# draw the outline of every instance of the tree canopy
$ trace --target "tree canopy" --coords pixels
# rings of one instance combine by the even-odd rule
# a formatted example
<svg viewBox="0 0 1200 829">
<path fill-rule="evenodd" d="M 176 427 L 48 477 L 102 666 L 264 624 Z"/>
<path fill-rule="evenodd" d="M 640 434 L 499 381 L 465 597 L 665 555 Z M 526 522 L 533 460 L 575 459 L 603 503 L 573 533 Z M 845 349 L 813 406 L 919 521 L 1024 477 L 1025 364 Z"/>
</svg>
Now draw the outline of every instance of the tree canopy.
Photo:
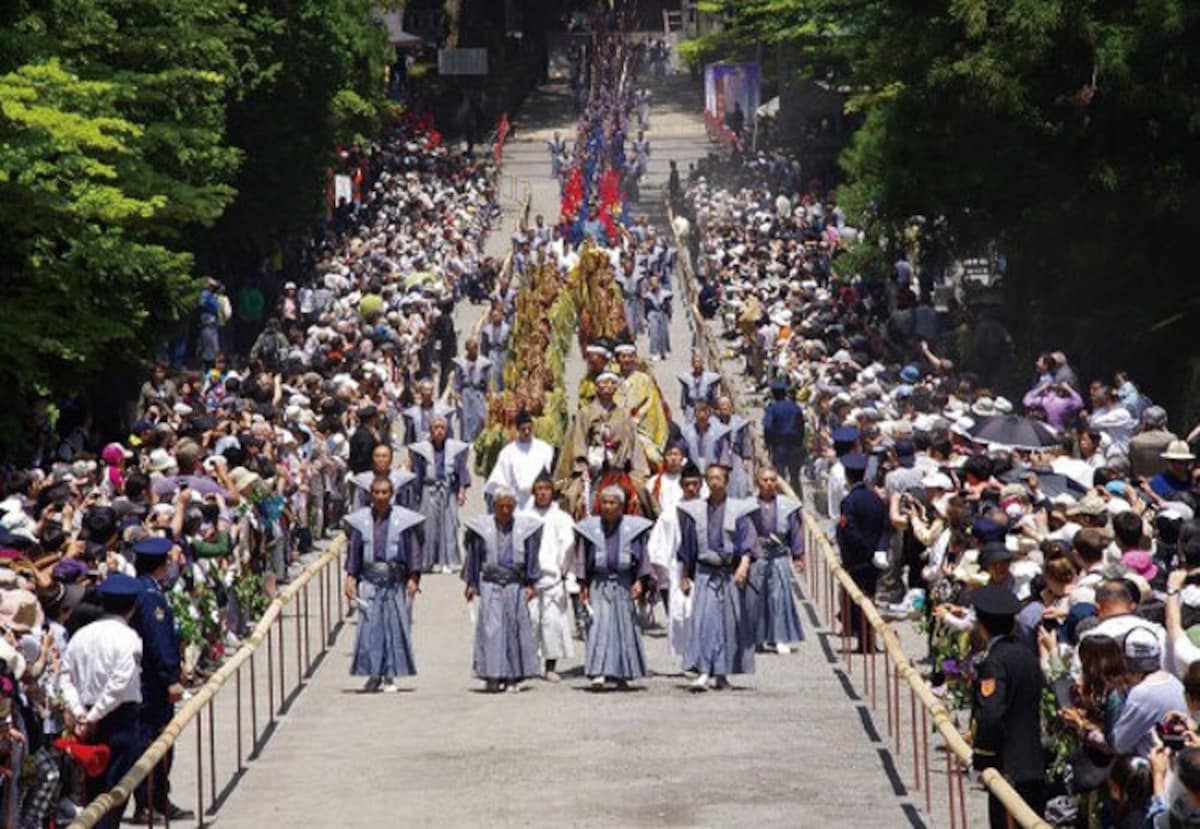
<svg viewBox="0 0 1200 829">
<path fill-rule="evenodd" d="M 0 377 L 11 403 L 0 416 L 0 444 L 9 449 L 27 430 L 23 421 L 34 398 L 78 389 L 146 361 L 155 340 L 178 326 L 194 304 L 200 286 L 195 261 L 221 262 L 212 251 L 268 245 L 311 224 L 319 213 L 335 146 L 374 132 L 382 111 L 387 39 L 369 0 L 14 0 L 0 8 L 0 260 L 7 288 L 5 314 L 0 316 Z"/>
<path fill-rule="evenodd" d="M 1065 0 L 958 0 L 931 3 L 914 0 L 745 0 L 701 4 L 725 15 L 726 30 L 688 46 L 697 59 L 744 50 L 756 42 L 779 44 L 800 72 L 824 77 L 829 73 L 853 91 L 847 104 L 865 118 L 841 160 L 846 179 L 838 198 L 859 212 L 868 206 L 883 222 L 898 226 L 914 215 L 943 217 L 961 253 L 993 241 L 1009 256 L 1008 302 L 1021 316 L 1022 334 L 1032 341 L 1083 351 L 1096 369 L 1120 365 L 1152 372 L 1179 371 L 1190 354 L 1187 320 L 1200 301 L 1186 244 L 1196 236 L 1200 198 L 1200 56 L 1193 47 L 1200 37 L 1200 6 L 1185 0 L 1142 0 L 1121 4 Z"/>
</svg>

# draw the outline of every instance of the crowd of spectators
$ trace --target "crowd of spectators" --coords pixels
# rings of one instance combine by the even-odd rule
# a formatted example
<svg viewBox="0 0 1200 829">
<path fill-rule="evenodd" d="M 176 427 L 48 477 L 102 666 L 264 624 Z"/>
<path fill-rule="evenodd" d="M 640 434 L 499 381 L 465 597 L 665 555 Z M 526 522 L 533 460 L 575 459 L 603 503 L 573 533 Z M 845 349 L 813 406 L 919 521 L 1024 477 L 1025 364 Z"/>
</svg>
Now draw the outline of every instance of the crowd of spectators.
<svg viewBox="0 0 1200 829">
<path fill-rule="evenodd" d="M 5 789 L 6 804 L 22 828 L 68 818 L 82 802 L 84 771 L 56 738 L 73 736 L 63 690 L 69 671 L 63 655 L 76 633 L 104 614 L 99 587 L 116 574 L 145 575 L 132 550 L 148 538 L 168 539 L 171 549 L 160 585 L 174 616 L 179 649 L 176 682 L 184 687 L 202 681 L 236 645 L 299 561 L 348 510 L 366 499 L 347 480 L 372 467 L 375 445 L 392 442 L 392 414 L 417 398 L 417 377 L 447 384 L 457 346 L 451 314 L 458 298 L 487 295 L 495 266 L 480 260 L 481 242 L 498 209 L 492 159 L 452 151 L 426 120 L 406 116 L 392 123 L 371 146 L 362 197 L 339 205 L 325 235 L 312 240 L 313 272 L 283 286 L 281 301 L 247 356 L 219 352 L 217 332 L 205 331 L 201 365 L 182 372 L 160 362 L 133 403 L 127 439 L 100 444 L 85 406 L 61 426 L 33 467 L 6 470 L 0 481 L 0 691 L 7 722 L 3 765 L 17 770 L 17 785 Z M 158 735 L 141 733 L 143 746 Z"/>
<path fill-rule="evenodd" d="M 723 336 L 731 358 L 744 361 L 746 386 L 778 389 L 806 410 L 808 495 L 837 532 L 848 571 L 898 625 L 911 618 L 926 635 L 929 680 L 953 707 L 964 710 L 997 687 L 975 674 L 996 640 L 978 622 L 972 596 L 989 583 L 1011 591 L 1020 605 L 1010 633 L 1042 665 L 1040 735 L 1027 739 L 1036 772 L 1002 770 L 1057 825 L 1120 827 L 1197 825 L 1200 820 L 1200 744 L 1195 716 L 1200 709 L 1200 471 L 1193 448 L 1200 431 L 1174 421 L 1122 372 L 1103 378 L 1081 378 L 1064 352 L 1047 351 L 1031 367 L 1023 390 L 965 369 L 966 359 L 955 343 L 952 312 L 904 254 L 869 281 L 850 269 L 856 244 L 879 245 L 851 223 L 832 195 L 802 181 L 796 162 L 779 152 L 732 162 L 711 159 L 692 169 L 674 194 L 702 284 L 699 307 Z M 998 350 L 1006 347 L 1003 329 L 993 327 Z"/>
</svg>

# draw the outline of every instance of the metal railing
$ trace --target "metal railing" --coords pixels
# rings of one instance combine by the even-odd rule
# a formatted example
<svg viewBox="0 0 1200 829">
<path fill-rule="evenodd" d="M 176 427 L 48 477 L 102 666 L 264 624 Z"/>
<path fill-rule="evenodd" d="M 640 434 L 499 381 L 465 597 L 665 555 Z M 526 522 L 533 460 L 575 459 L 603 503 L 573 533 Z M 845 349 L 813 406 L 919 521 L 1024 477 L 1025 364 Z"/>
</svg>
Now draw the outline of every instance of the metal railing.
<svg viewBox="0 0 1200 829">
<path fill-rule="evenodd" d="M 914 790 L 924 790 L 926 813 L 933 814 L 929 736 L 940 735 L 944 752 L 948 825 L 953 829 L 968 827 L 964 777 L 971 763 L 972 749 L 959 732 L 951 714 L 909 660 L 891 624 L 880 615 L 871 598 L 862 593 L 844 566 L 817 519 L 806 510 L 804 524 L 807 558 L 807 592 L 824 611 L 827 628 L 839 630 L 848 678 L 854 683 L 854 653 L 849 641 L 857 634 L 865 652 L 858 655 L 861 668 L 861 688 L 873 711 L 878 711 L 879 657 L 883 660 L 883 682 L 889 738 L 894 738 L 894 756 L 901 756 L 906 706 L 902 704 L 902 687 L 909 686 L 908 728 L 912 754 L 912 781 Z M 1006 808 L 1010 825 L 1031 829 L 1050 829 L 1050 825 L 1028 805 L 997 769 L 991 768 L 981 772 L 980 781 Z M 861 608 L 859 631 L 850 630 L 851 602 Z M 882 640 L 883 648 L 876 648 L 877 637 Z"/>
<path fill-rule="evenodd" d="M 912 749 L 912 780 L 914 791 L 924 790 L 926 813 L 932 815 L 933 801 L 929 736 L 935 732 L 941 737 L 944 750 L 948 824 L 951 829 L 965 829 L 968 825 L 964 779 L 971 762 L 972 749 L 957 729 L 952 716 L 910 661 L 894 629 L 851 578 L 817 520 L 805 506 L 804 516 L 807 592 L 815 606 L 824 608 L 827 629 L 840 631 L 848 677 L 854 683 L 850 639 L 857 632 L 866 652 L 860 655 L 862 690 L 873 711 L 878 711 L 879 672 L 877 660 L 882 657 L 888 737 L 894 740 L 894 756 L 901 756 L 905 708 L 902 704 L 902 685 L 909 687 L 908 727 Z M 696 295 L 696 276 L 687 246 L 676 232 L 674 213 L 667 199 L 668 216 L 682 271 L 681 286 L 690 313 L 696 347 L 704 353 L 710 365 L 721 374 L 723 386 L 737 410 L 743 412 L 737 383 L 724 369 L 720 350 L 701 316 Z M 1028 805 L 997 769 L 986 769 L 979 775 L 982 783 L 1006 808 L 1010 825 L 1030 829 L 1050 829 L 1050 825 Z M 770 464 L 758 423 L 750 424 L 753 449 L 757 465 Z M 861 631 L 852 632 L 849 626 L 851 602 L 861 608 Z M 788 494 L 796 495 L 787 481 L 779 481 Z M 877 634 L 883 641 L 882 649 L 875 648 Z M 690 233 L 702 231 L 693 223 Z"/>
<path fill-rule="evenodd" d="M 109 811 L 122 807 L 140 784 L 147 781 L 148 825 L 154 825 L 154 769 L 167 761 L 169 749 L 178 748 L 185 729 L 192 725 L 195 735 L 195 826 L 204 826 L 219 806 L 215 697 L 233 681 L 236 695 L 235 763 L 227 771 L 227 788 L 243 774 L 248 759 L 254 759 L 275 727 L 276 717 L 285 711 L 324 658 L 341 629 L 346 612 L 339 575 L 347 538 L 340 533 L 320 556 L 306 566 L 302 572 L 275 597 L 243 644 L 182 707 L 121 780 L 110 790 L 97 796 L 70 824 L 70 829 L 90 829 Z M 294 667 L 289 676 L 284 609 L 292 604 Z M 319 649 L 312 648 L 313 601 L 317 605 L 315 617 L 319 628 Z M 266 710 L 260 713 L 258 689 L 264 676 L 267 684 Z M 248 713 L 243 704 L 243 686 L 248 685 Z M 221 753 L 222 758 L 230 757 L 228 745 Z M 265 643 L 265 659 L 257 658 Z"/>
</svg>

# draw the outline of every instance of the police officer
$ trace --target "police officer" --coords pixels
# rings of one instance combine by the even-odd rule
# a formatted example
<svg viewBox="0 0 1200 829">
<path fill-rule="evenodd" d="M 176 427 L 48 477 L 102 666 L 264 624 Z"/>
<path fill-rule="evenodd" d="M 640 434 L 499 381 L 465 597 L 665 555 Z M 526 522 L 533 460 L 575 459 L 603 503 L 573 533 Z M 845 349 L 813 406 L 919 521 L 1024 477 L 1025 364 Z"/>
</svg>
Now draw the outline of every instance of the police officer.
<svg viewBox="0 0 1200 829">
<path fill-rule="evenodd" d="M 1013 637 L 1015 619 L 1021 604 L 1011 589 L 998 585 L 988 585 L 974 591 L 972 598 L 976 619 L 974 634 L 986 647 L 983 660 L 979 663 L 973 695 L 972 717 L 973 745 L 972 767 L 978 771 L 989 768 L 997 768 L 1030 807 L 1040 815 L 1046 804 L 1045 779 L 1045 760 L 1041 739 L 1040 706 L 1044 679 L 1036 656 Z M 1003 829 L 1007 824 L 1006 810 L 998 799 L 989 793 L 989 821 L 992 829 Z"/>
<path fill-rule="evenodd" d="M 161 586 L 168 574 L 168 557 L 175 544 L 167 538 L 149 537 L 133 545 L 138 584 L 141 590 L 131 624 L 142 640 L 143 650 L 141 681 L 142 702 L 139 714 L 143 744 L 147 745 L 157 738 L 174 714 L 175 703 L 182 698 L 183 688 L 180 682 L 180 662 L 181 650 L 173 613 Z M 173 747 L 152 772 L 153 812 L 157 815 L 166 815 L 171 821 L 191 819 L 193 813 L 170 802 L 168 797 L 170 768 L 173 760 Z M 144 781 L 135 791 L 136 810 L 133 818 L 136 823 L 148 820 L 148 784 Z"/>
<path fill-rule="evenodd" d="M 763 437 L 771 462 L 781 477 L 796 488 L 800 480 L 800 468 L 802 463 L 805 428 L 802 409 L 788 393 L 789 387 L 786 379 L 778 378 L 771 385 L 772 402 L 766 407 L 763 417 Z"/>
<path fill-rule="evenodd" d="M 866 597 L 873 599 L 879 572 L 874 563 L 875 551 L 887 548 L 887 534 L 890 528 L 887 505 L 874 489 L 866 485 L 864 480 L 869 459 L 861 453 L 855 452 L 844 456 L 841 460 L 850 490 L 841 501 L 836 531 L 843 566 Z M 861 639 L 862 627 L 862 612 L 856 603 L 850 602 L 849 614 L 850 634 L 860 638 L 856 651 L 860 653 L 866 651 L 867 641 Z"/>
<path fill-rule="evenodd" d="M 144 747 L 140 723 L 142 641 L 129 625 L 142 586 L 135 578 L 114 572 L 103 581 L 97 590 L 104 615 L 81 628 L 71 637 L 63 655 L 61 681 L 67 724 L 80 741 L 108 746 L 111 752 L 109 762 L 103 774 L 87 779 L 85 789 L 89 801 L 113 787 L 133 767 Z M 119 826 L 123 806 L 108 813 L 95 825 L 103 829 Z"/>
</svg>

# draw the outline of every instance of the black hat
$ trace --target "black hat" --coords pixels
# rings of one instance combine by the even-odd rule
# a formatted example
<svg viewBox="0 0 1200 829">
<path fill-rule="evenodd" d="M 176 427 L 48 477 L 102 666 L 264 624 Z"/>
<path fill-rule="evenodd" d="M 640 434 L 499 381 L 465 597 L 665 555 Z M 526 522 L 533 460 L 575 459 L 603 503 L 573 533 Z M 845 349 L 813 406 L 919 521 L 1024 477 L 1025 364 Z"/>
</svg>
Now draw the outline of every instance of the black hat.
<svg viewBox="0 0 1200 829">
<path fill-rule="evenodd" d="M 986 541 L 980 549 L 979 558 L 979 566 L 985 568 L 994 563 L 1013 559 L 1016 555 L 1009 549 L 1003 540 Z"/>
<path fill-rule="evenodd" d="M 535 479 L 534 484 L 535 485 L 539 483 L 547 483 L 554 484 L 554 479 L 544 467 Z"/>
<path fill-rule="evenodd" d="M 997 585 L 985 585 L 973 591 L 972 596 L 972 603 L 978 615 L 999 619 L 1011 619 L 1021 610 L 1021 603 L 1014 593 L 1008 588 Z"/>
<path fill-rule="evenodd" d="M 521 409 L 516 416 L 515 423 L 518 426 L 533 422 L 533 418 L 526 409 Z"/>
<path fill-rule="evenodd" d="M 147 537 L 134 544 L 132 550 L 137 557 L 148 559 L 165 559 L 174 545 L 169 539 L 162 537 Z"/>
<path fill-rule="evenodd" d="M 845 471 L 865 472 L 868 465 L 868 459 L 866 455 L 862 453 L 855 452 L 846 455 L 841 458 L 841 462 Z"/>
<path fill-rule="evenodd" d="M 370 403 L 359 408 L 358 412 L 358 416 L 361 420 L 365 420 L 374 417 L 378 414 L 377 408 Z"/>
</svg>

